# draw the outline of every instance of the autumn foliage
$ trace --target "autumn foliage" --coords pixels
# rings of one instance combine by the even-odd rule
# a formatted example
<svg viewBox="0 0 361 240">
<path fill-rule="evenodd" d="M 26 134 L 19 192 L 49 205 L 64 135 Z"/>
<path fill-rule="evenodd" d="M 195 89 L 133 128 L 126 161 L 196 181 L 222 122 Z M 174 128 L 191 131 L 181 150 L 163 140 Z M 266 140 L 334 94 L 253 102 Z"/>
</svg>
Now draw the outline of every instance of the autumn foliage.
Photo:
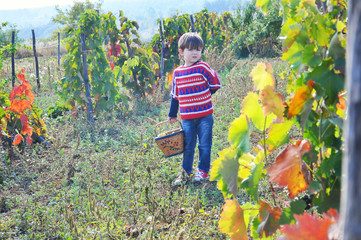
<svg viewBox="0 0 361 240">
<path fill-rule="evenodd" d="M 0 92 L 2 96 L 1 100 L 0 117 L 1 121 L 0 130 L 0 142 L 2 137 L 6 137 L 12 139 L 12 145 L 18 145 L 25 141 L 27 145 L 31 145 L 33 132 L 36 131 L 38 135 L 43 135 L 47 132 L 44 123 L 40 117 L 41 112 L 33 104 L 35 97 L 31 90 L 32 88 L 29 82 L 25 78 L 25 72 L 23 68 L 17 76 L 21 84 L 19 85 L 15 85 L 14 89 L 8 95 L 4 92 Z"/>
<path fill-rule="evenodd" d="M 284 21 L 281 32 L 284 47 L 282 59 L 289 63 L 290 70 L 279 75 L 288 82 L 286 94 L 281 95 L 277 92 L 276 79 L 272 66 L 268 63 L 258 63 L 250 73 L 253 83 L 253 89 L 243 98 L 241 114 L 230 124 L 228 137 L 230 146 L 219 153 L 219 157 L 213 163 L 211 170 L 211 180 L 217 180 L 219 188 L 226 199 L 219 223 L 220 230 L 234 239 L 246 239 L 250 236 L 254 239 L 312 239 L 317 240 L 332 239 L 329 235 L 330 227 L 337 223 L 341 186 L 341 167 L 343 147 L 342 133 L 343 129 L 342 123 L 347 113 L 347 94 L 344 90 L 344 76 L 339 70 L 339 59 L 325 56 L 324 52 L 328 49 L 332 36 L 338 37 L 344 49 L 346 45 L 344 33 L 346 29 L 344 14 L 347 10 L 347 3 L 343 0 L 328 1 L 327 8 L 320 11 L 314 0 L 280 0 Z M 246 191 L 250 199 L 244 205 L 239 204 L 237 197 L 241 190 Z M 257 5 L 266 11 L 274 2 L 270 0 L 258 0 Z M 261 181 L 269 187 L 267 194 L 260 194 Z M 262 191 L 266 191 L 263 184 Z"/>
</svg>

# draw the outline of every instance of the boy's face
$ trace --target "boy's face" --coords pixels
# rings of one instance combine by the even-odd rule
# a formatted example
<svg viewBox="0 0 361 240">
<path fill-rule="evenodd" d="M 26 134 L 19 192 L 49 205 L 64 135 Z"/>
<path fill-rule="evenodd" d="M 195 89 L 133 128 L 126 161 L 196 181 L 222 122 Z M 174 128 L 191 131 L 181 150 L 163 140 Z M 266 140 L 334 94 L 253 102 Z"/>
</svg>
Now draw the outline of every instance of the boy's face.
<svg viewBox="0 0 361 240">
<path fill-rule="evenodd" d="M 201 57 L 202 49 L 191 49 L 185 48 L 184 50 L 180 49 L 179 50 L 180 55 L 182 56 L 185 62 L 185 66 L 189 66 L 193 64 L 198 61 Z"/>
</svg>

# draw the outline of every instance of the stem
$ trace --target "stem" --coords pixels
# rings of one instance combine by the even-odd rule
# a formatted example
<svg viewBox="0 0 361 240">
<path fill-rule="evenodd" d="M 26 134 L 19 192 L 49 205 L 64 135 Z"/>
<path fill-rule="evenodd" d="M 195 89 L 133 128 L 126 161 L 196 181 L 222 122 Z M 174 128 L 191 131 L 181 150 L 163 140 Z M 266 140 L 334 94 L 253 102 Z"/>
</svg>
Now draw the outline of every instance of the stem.
<svg viewBox="0 0 361 240">
<path fill-rule="evenodd" d="M 269 182 L 272 194 L 272 196 L 275 206 L 277 206 L 276 199 L 276 195 L 272 184 L 269 180 L 268 182 Z"/>
<path fill-rule="evenodd" d="M 305 163 L 307 167 L 316 178 L 321 182 L 322 182 L 322 180 L 313 170 L 306 162 L 303 163 Z"/>
<path fill-rule="evenodd" d="M 263 135 L 264 147 L 263 145 L 264 150 L 265 160 L 268 166 L 267 158 L 267 154 L 266 143 L 266 129 L 267 115 L 265 118 L 263 133 Z"/>
</svg>

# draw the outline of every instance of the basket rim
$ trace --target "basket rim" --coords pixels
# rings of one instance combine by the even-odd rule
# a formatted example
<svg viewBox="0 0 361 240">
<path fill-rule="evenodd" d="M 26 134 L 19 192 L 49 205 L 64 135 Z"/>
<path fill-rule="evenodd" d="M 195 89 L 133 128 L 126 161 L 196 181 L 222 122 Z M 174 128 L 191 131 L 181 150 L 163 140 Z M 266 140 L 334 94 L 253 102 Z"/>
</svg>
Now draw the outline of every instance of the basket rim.
<svg viewBox="0 0 361 240">
<path fill-rule="evenodd" d="M 156 141 L 159 140 L 167 138 L 178 135 L 179 134 L 184 133 L 184 130 L 183 129 L 181 130 L 171 134 L 160 137 L 156 137 L 155 139 Z"/>
</svg>

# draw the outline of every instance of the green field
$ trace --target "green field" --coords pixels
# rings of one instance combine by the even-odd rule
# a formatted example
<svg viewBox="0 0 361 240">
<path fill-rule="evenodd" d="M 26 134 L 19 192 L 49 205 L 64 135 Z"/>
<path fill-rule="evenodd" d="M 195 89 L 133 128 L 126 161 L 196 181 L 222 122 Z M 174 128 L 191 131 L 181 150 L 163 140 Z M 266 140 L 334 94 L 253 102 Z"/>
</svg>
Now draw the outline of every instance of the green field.
<svg viewBox="0 0 361 240">
<path fill-rule="evenodd" d="M 126 115 L 112 112 L 96 117 L 94 128 L 87 124 L 85 111 L 79 113 L 75 121 L 65 115 L 56 119 L 44 117 L 52 147 L 47 147 L 39 143 L 34 147 L 15 150 L 14 161 L 7 161 L 7 150 L 1 147 L 0 180 L 0 239 L 14 238 L 19 239 L 228 239 L 218 228 L 218 222 L 224 201 L 221 191 L 217 189 L 217 182 L 208 182 L 175 187 L 172 183 L 181 170 L 182 156 L 164 158 L 155 141 L 154 125 L 167 119 L 169 104 L 169 88 L 147 97 L 145 101 L 133 105 Z M 252 68 L 260 61 L 268 61 L 272 65 L 277 81 L 278 92 L 285 95 L 285 84 L 278 77 L 279 73 L 287 69 L 287 64 L 279 59 L 250 59 L 236 60 L 230 57 L 223 66 L 211 66 L 217 69 L 223 86 L 213 97 L 215 108 L 215 119 L 212 158 L 213 162 L 218 156 L 218 152 L 229 146 L 228 139 L 228 129 L 232 121 L 240 115 L 242 98 L 252 89 L 252 82 L 249 76 Z M 59 100 L 51 85 L 64 73 L 56 70 L 56 58 L 44 58 L 40 60 L 42 91 L 34 89 L 36 97 L 35 102 L 42 109 L 45 117 L 48 108 Z M 28 59 L 17 62 L 17 67 L 26 69 L 27 78 L 35 89 L 36 84 L 32 62 Z M 249 201 L 246 193 L 241 192 L 237 197 L 241 203 Z M 268 195 L 268 188 L 260 186 L 259 195 Z M 216 56 L 205 55 L 206 60 L 210 62 Z M 196 155 L 195 168 L 197 163 Z M 171 125 L 165 127 L 175 127 Z"/>
</svg>

